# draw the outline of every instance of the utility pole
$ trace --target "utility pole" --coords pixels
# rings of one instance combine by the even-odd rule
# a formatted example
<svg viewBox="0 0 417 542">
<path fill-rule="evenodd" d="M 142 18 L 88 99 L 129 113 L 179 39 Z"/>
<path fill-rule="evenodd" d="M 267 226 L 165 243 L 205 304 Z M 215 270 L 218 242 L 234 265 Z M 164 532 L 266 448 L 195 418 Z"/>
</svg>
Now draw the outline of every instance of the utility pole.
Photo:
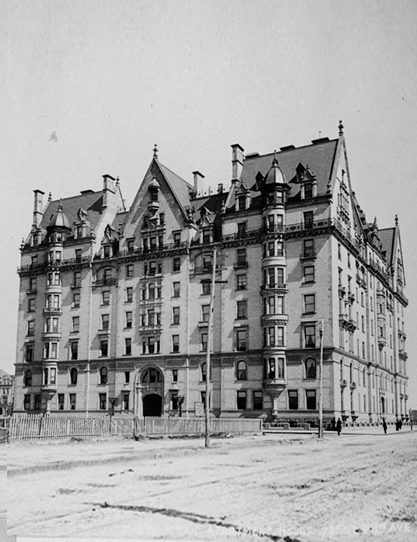
<svg viewBox="0 0 417 542">
<path fill-rule="evenodd" d="M 214 304 L 215 284 L 216 262 L 216 248 L 213 252 L 211 285 L 210 298 L 209 316 L 207 340 L 206 363 L 206 384 L 205 407 L 205 449 L 210 447 L 210 387 L 211 382 L 210 375 L 211 371 L 210 358 L 210 354 L 212 342 L 212 334 L 213 318 Z"/>
<path fill-rule="evenodd" d="M 323 341 L 323 335 L 324 321 L 322 317 L 320 328 L 320 353 L 319 376 L 319 423 L 318 438 L 321 439 L 323 438 Z"/>
</svg>

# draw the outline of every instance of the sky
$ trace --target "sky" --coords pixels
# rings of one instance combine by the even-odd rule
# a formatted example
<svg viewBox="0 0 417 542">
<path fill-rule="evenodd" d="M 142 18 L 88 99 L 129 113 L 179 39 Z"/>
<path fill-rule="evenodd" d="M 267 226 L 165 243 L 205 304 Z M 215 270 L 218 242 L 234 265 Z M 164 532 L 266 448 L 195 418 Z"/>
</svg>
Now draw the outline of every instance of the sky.
<svg viewBox="0 0 417 542">
<path fill-rule="evenodd" d="M 56 198 L 71 196 L 85 189 L 101 190 L 103 173 L 119 177 L 125 202 L 129 206 L 148 168 L 156 142 L 160 161 L 192 184 L 192 171 L 202 171 L 208 184 L 231 183 L 231 145 L 238 142 L 247 152 L 265 153 L 286 145 L 302 146 L 321 136 L 337 137 L 339 120 L 343 120 L 352 186 L 369 222 L 376 217 L 380 228 L 393 227 L 395 214 L 399 216 L 409 304 L 407 315 L 407 343 L 411 407 L 417 408 L 416 336 L 411 332 L 417 325 L 417 279 L 412 271 L 417 267 L 413 214 L 417 193 L 414 156 L 417 145 L 417 3 L 413 0 L 256 0 L 81 0 L 1 0 L 0 5 L 0 122 L 1 195 L 4 204 L 0 218 L 3 252 L 0 273 L 2 349 L 0 367 L 12 373 L 15 359 L 20 253 L 20 240 L 28 235 L 32 223 L 33 189 L 40 189 Z"/>
</svg>

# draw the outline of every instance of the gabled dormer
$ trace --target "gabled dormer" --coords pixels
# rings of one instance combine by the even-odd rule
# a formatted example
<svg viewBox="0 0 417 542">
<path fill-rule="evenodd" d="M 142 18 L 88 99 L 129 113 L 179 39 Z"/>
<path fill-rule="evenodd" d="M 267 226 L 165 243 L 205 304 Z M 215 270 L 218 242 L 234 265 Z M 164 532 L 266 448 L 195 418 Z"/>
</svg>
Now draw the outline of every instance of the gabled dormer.
<svg viewBox="0 0 417 542">
<path fill-rule="evenodd" d="M 235 188 L 235 211 L 243 211 L 249 209 L 251 205 L 251 192 L 249 188 L 248 188 L 243 180 L 239 181 Z"/>
</svg>

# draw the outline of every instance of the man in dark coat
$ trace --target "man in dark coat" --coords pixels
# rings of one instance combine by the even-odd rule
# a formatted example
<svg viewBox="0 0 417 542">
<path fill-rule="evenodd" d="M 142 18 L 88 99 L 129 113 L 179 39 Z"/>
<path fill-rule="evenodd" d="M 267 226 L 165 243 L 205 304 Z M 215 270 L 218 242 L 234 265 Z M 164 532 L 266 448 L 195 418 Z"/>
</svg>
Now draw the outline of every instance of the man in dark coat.
<svg viewBox="0 0 417 542">
<path fill-rule="evenodd" d="M 385 435 L 387 432 L 387 424 L 385 418 L 384 417 L 382 425 Z"/>
<path fill-rule="evenodd" d="M 336 428 L 338 435 L 339 437 L 342 429 L 342 423 L 339 417 L 336 424 Z"/>
</svg>

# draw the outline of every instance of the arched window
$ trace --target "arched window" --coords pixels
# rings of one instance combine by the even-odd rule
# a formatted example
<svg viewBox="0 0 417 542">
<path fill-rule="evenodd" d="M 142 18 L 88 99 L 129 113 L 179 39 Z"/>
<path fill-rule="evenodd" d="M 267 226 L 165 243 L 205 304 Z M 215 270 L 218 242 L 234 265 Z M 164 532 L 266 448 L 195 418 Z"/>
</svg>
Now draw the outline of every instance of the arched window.
<svg viewBox="0 0 417 542">
<path fill-rule="evenodd" d="M 76 368 L 72 368 L 70 372 L 70 381 L 71 385 L 75 385 L 77 384 L 78 372 Z"/>
<path fill-rule="evenodd" d="M 158 369 L 154 368 L 147 368 L 142 375 L 141 380 L 142 383 L 145 384 L 153 383 L 162 382 L 162 375 L 160 371 Z"/>
<path fill-rule="evenodd" d="M 100 384 L 107 384 L 108 378 L 108 372 L 107 367 L 103 366 L 100 370 Z"/>
<path fill-rule="evenodd" d="M 310 357 L 306 359 L 305 364 L 305 370 L 306 378 L 311 379 L 316 379 L 317 375 L 317 364 L 315 359 Z"/>
<path fill-rule="evenodd" d="M 204 362 L 201 366 L 201 373 L 202 381 L 206 381 L 207 374 L 206 369 L 206 363 Z"/>
<path fill-rule="evenodd" d="M 236 374 L 237 380 L 247 380 L 247 365 L 245 361 L 241 360 L 237 362 L 236 370 Z"/>
<path fill-rule="evenodd" d="M 148 289 L 149 295 L 149 299 L 155 299 L 155 285 L 154 283 L 150 283 Z"/>
<path fill-rule="evenodd" d="M 27 370 L 24 375 L 24 385 L 27 386 L 32 386 L 32 374 L 31 370 Z"/>
</svg>

